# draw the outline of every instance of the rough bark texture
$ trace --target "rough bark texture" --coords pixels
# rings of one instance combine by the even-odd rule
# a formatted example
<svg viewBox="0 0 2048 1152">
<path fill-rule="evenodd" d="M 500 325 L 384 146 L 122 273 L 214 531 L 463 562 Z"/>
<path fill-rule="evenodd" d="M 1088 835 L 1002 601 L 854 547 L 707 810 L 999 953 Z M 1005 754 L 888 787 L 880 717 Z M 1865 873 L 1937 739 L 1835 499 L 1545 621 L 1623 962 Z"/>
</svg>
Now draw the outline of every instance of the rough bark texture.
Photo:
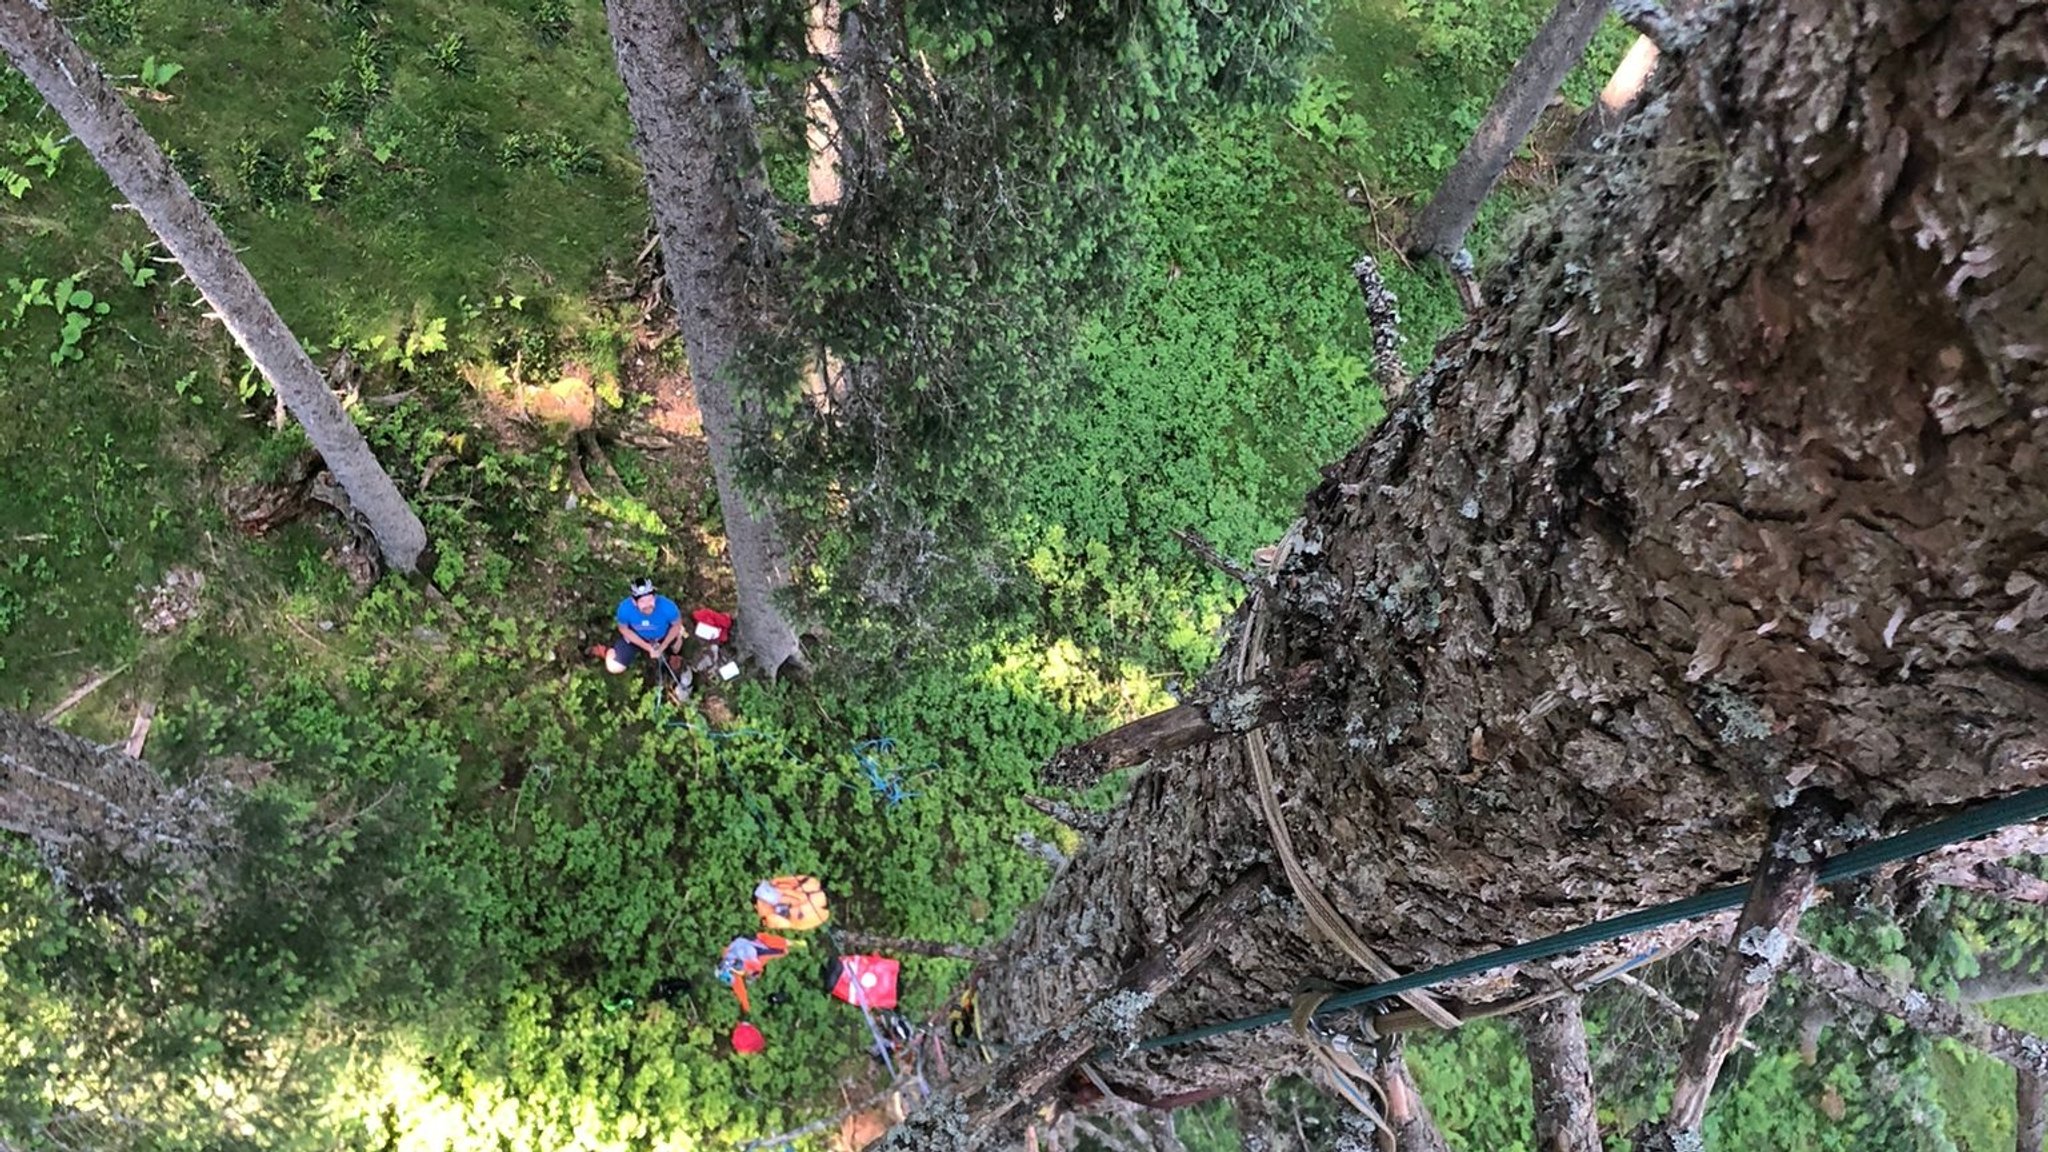
<svg viewBox="0 0 2048 1152">
<path fill-rule="evenodd" d="M 1804 787 L 1833 791 L 1871 831 L 1923 822 L 1933 810 L 2048 779 L 2048 547 L 2048 260 L 2048 104 L 2031 94 L 2048 57 L 2048 1 L 1734 0 L 1710 12 L 1682 66 L 1663 68 L 1604 163 L 1575 172 L 1551 218 L 1519 241 L 1487 286 L 1488 307 L 1440 347 L 1433 369 L 1313 494 L 1271 599 L 1262 647 L 1272 670 L 1324 663 L 1306 713 L 1267 728 L 1284 812 L 1317 885 L 1390 962 L 1409 971 L 1745 877 L 1760 854 L 1769 811 Z M 1133 782 L 1114 825 L 1069 865 L 1001 947 L 979 1000 L 993 1040 L 1030 1043 L 1081 990 L 1098 989 L 1177 930 L 1174 909 L 1272 854 L 1238 740 L 1157 762 Z M 1274 1009 L 1306 979 L 1357 980 L 1355 968 L 1305 935 L 1298 904 L 1259 914 L 1143 1020 L 1152 1035 Z M 1151 1096 L 1259 1081 L 1302 1060 L 1283 1031 L 1135 1053 L 1101 1066 L 1110 1082 Z"/>
<path fill-rule="evenodd" d="M 1184 704 L 1138 719 L 1084 743 L 1064 749 L 1047 762 L 1040 775 L 1048 782 L 1071 788 L 1088 788 L 1109 772 L 1139 764 L 1230 735 L 1246 732 L 1282 719 L 1292 703 L 1303 699 L 1319 668 L 1307 665 L 1291 669 L 1283 676 L 1232 685 L 1198 695 Z"/>
<path fill-rule="evenodd" d="M 1563 81 L 1584 54 L 1608 9 L 1608 0 L 1561 0 L 1516 64 L 1464 150 L 1402 241 L 1409 256 L 1438 255 L 1447 259 L 1461 248 L 1482 202 Z"/>
<path fill-rule="evenodd" d="M 204 207 L 108 81 L 41 0 L 0 0 L 0 48 L 55 110 L 125 198 L 136 209 L 298 422 L 375 540 L 388 566 L 400 572 L 415 572 L 427 543 L 424 529 L 318 371 Z"/>
<path fill-rule="evenodd" d="M 215 780 L 201 779 L 183 787 L 172 787 L 147 763 L 11 711 L 0 709 L 0 831 L 20 835 L 36 845 L 59 879 L 75 892 L 94 896 L 150 874 L 177 874 L 202 885 L 211 863 L 234 847 L 233 812 L 228 792 Z"/>
<path fill-rule="evenodd" d="M 1808 830 L 1815 822 L 1801 814 L 1783 819 L 1772 837 L 1772 846 L 1751 888 L 1707 997 L 1681 1051 L 1671 1106 L 1662 1136 L 1647 1142 L 1652 1148 L 1685 1147 L 1681 1134 L 1696 1133 L 1707 1111 L 1707 1104 L 1727 1056 L 1732 1052 L 1751 1018 L 1761 1009 L 1796 941 L 1799 920 L 1815 890 L 1818 866 Z"/>
<path fill-rule="evenodd" d="M 1533 1083 L 1536 1147 L 1539 1152 L 1602 1152 L 1589 1052 L 1580 996 L 1571 995 L 1546 1003 L 1529 1012 L 1521 1022 Z"/>
<path fill-rule="evenodd" d="M 1837 999 L 1898 1020 L 1927 1035 L 1945 1037 L 1974 1048 L 2013 1067 L 2023 1075 L 2048 1076 L 2048 1039 L 1993 1022 L 1972 1010 L 1930 994 L 1896 984 L 1883 975 L 1855 967 L 1808 946 L 1801 945 L 1796 964 L 1809 983 Z"/>
<path fill-rule="evenodd" d="M 671 0 L 607 0 L 606 9 L 618 69 L 626 88 L 637 150 L 645 168 L 650 198 L 717 485 L 738 603 L 735 643 L 753 664 L 771 676 L 802 657 L 798 636 L 776 599 L 790 581 L 785 550 L 773 513 L 750 498 L 737 477 L 734 452 L 746 425 L 743 400 L 731 375 L 738 350 L 762 321 L 750 285 L 750 263 L 774 258 L 775 226 L 759 215 L 750 186 L 760 180 L 752 106 L 743 85 L 723 75 L 687 5 Z"/>
<path fill-rule="evenodd" d="M 2044 1141 L 2048 1141 L 2048 1077 L 2029 1071 L 2019 1071 L 2016 1084 L 2016 1136 L 2015 1145 L 2017 1152 L 2042 1152 Z"/>
</svg>

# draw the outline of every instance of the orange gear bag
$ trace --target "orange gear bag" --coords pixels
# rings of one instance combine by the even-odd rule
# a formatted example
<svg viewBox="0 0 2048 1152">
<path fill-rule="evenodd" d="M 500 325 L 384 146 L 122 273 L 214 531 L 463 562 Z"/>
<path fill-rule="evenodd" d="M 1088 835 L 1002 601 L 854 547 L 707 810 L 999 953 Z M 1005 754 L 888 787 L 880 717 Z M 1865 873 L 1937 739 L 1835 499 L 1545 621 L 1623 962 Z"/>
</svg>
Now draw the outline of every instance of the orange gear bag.
<svg viewBox="0 0 2048 1152">
<path fill-rule="evenodd" d="M 755 890 L 755 907 L 765 928 L 778 931 L 808 931 L 824 925 L 830 918 L 827 898 L 817 877 L 789 874 L 762 881 Z"/>
</svg>

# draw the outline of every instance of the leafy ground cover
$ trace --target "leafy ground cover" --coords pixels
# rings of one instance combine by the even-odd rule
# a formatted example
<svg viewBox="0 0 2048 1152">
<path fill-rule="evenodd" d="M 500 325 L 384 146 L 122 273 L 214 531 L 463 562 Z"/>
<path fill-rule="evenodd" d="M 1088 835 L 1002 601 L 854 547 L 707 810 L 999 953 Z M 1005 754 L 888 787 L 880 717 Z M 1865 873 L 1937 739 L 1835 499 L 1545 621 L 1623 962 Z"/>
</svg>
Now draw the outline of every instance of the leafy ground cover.
<svg viewBox="0 0 2048 1152">
<path fill-rule="evenodd" d="M 797 1123 L 874 1079 L 858 1017 L 815 994 L 816 949 L 773 968 L 757 994 L 769 1055 L 736 1063 L 719 1046 L 735 1011 L 707 971 L 724 940 L 751 927 L 745 894 L 759 875 L 795 867 L 826 875 L 848 925 L 972 944 L 994 938 L 1043 882 L 1045 864 L 1014 845 L 1017 832 L 1059 836 L 1017 799 L 1052 748 L 1162 701 L 1162 682 L 1206 664 L 1231 591 L 1165 534 L 1193 526 L 1239 557 L 1279 535 L 1315 471 L 1380 417 L 1348 263 L 1383 242 L 1452 157 L 1543 6 L 1357 1 L 1331 13 L 1329 54 L 1285 115 L 1213 123 L 1145 189 L 1141 270 L 1126 299 L 1078 333 L 1081 386 L 1037 464 L 1020 477 L 1008 537 L 1025 580 L 985 631 L 878 680 L 740 687 L 703 712 L 665 712 L 637 682 L 607 679 L 579 660 L 626 573 L 652 569 L 684 598 L 718 601 L 717 513 L 642 264 L 644 205 L 598 13 L 552 0 L 498 6 L 467 0 L 85 0 L 69 13 L 222 222 L 420 509 L 440 556 L 429 582 L 359 588 L 342 565 L 348 542 L 316 517 L 251 537 L 236 525 L 303 456 L 302 437 L 274 426 L 265 390 L 81 152 L 13 74 L 0 75 L 0 517 L 0 702 L 37 712 L 94 674 L 123 669 L 65 718 L 76 732 L 116 741 L 145 702 L 161 708 L 149 755 L 174 776 L 235 765 L 252 791 L 232 901 L 210 919 L 175 891 L 124 914 L 68 908 L 23 853 L 0 854 L 0 1039 L 20 1056 L 0 1079 L 0 1132 L 115 1147 L 686 1148 Z M 1518 1056 L 1505 1030 L 1480 1030 L 1416 1058 L 1461 1147 L 1511 1147 L 1524 1121 L 1502 1107 Z M 1418 367 L 1457 307 L 1446 283 L 1389 261 Z M 601 463 L 545 415 L 544 394 L 566 378 L 609 432 Z M 913 1009 L 935 1009 L 958 963 L 909 959 Z M 1545 170 L 1534 154 L 1474 237 L 1483 249 Z M 1622 40 L 1611 30 L 1567 92 L 1582 100 Z M 1223 1107 L 1196 1124 L 1204 1149 L 1236 1146 Z M 891 803 L 870 771 L 914 794 Z"/>
</svg>

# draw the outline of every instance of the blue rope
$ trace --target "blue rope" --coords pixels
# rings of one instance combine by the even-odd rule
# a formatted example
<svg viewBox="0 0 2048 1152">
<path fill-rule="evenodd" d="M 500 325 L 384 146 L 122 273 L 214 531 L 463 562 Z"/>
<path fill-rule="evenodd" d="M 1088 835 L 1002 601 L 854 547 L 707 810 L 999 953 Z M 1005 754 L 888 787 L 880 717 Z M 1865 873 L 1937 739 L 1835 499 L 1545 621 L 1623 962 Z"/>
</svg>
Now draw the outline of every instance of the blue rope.
<svg viewBox="0 0 2048 1152">
<path fill-rule="evenodd" d="M 1321 1016 L 1500 968 L 1549 958 L 1644 931 L 1741 907 L 1748 897 L 1748 884 L 1715 888 L 1678 901 L 1621 915 L 1520 945 L 1508 947 L 1336 995 L 1325 1000 L 1314 1015 Z M 1823 863 L 1817 880 L 1822 885 L 1833 884 L 2013 825 L 2048 817 L 2048 787 L 2040 787 L 1995 800 L 1931 824 L 1850 850 Z M 1196 1028 L 1144 1041 L 1136 1046 L 1141 1051 L 1177 1046 L 1227 1034 L 1290 1023 L 1292 1012 L 1284 1009 Z"/>
</svg>

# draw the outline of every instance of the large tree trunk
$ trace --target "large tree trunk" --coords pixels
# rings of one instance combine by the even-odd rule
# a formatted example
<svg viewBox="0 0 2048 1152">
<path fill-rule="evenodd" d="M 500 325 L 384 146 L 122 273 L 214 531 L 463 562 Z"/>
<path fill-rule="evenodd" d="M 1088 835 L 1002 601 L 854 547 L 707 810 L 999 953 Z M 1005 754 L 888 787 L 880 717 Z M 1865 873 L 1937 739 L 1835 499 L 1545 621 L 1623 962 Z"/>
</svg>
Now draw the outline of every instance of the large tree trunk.
<svg viewBox="0 0 2048 1152">
<path fill-rule="evenodd" d="M 735 451 L 748 422 L 743 391 L 733 376 L 737 354 L 749 336 L 762 331 L 761 302 L 749 288 L 750 273 L 777 248 L 773 223 L 759 209 L 763 188 L 751 101 L 738 78 L 724 75 L 687 6 L 677 0 L 607 0 L 606 8 L 618 69 L 626 89 L 666 268 L 716 479 L 738 600 L 737 644 L 755 665 L 771 676 L 803 657 L 795 630 L 776 599 L 789 582 L 786 548 L 767 504 L 752 500 L 737 475 Z"/>
<path fill-rule="evenodd" d="M 295 418 L 375 538 L 388 566 L 402 572 L 414 572 L 427 545 L 424 529 L 297 340 L 246 269 L 210 215 L 100 71 L 40 0 L 0 0 L 0 47 L 55 110 L 173 256 Z"/>
<path fill-rule="evenodd" d="M 1580 61 L 1609 8 L 1608 0 L 1560 0 L 1516 64 L 1464 150 L 1403 239 L 1403 247 L 1411 257 L 1435 254 L 1447 259 L 1461 249 L 1483 201 L 1572 68 Z"/>
<path fill-rule="evenodd" d="M 1747 877 L 1757 864 L 1771 809 L 1805 788 L 1832 791 L 1866 832 L 1919 823 L 1939 809 L 2048 779 L 2048 419 L 2048 194 L 2048 104 L 2024 99 L 2048 55 L 2048 1 L 1734 0 L 1721 6 L 1601 164 L 1576 173 L 1551 218 L 1520 241 L 1486 290 L 1492 305 L 1441 346 L 1431 374 L 1311 494 L 1258 622 L 1238 617 L 1221 669 L 1236 669 L 1248 634 L 1274 675 L 1318 661 L 1301 711 L 1264 729 L 1286 818 L 1310 881 L 1395 966 L 1412 971 Z M 1064 870 L 987 965 L 979 1002 L 992 1041 L 1026 1044 L 1174 934 L 1187 911 L 1272 851 L 1239 736 L 1155 762 L 1135 779 L 1113 824 Z M 1146 1036 L 1274 1010 L 1310 979 L 1356 982 L 1361 973 L 1307 928 L 1291 898 L 1252 917 L 1208 963 L 1149 1005 L 1138 1026 Z M 1150 1098 L 1254 1082 L 1300 1064 L 1304 1050 L 1280 1028 L 1099 1059 L 1108 1082 Z M 1505 982 L 1480 978 L 1447 994 L 1491 997 Z"/>
<path fill-rule="evenodd" d="M 118 892 L 132 882 L 171 873 L 202 890 L 211 867 L 235 842 L 231 796 L 218 779 L 204 778 L 174 788 L 151 766 L 116 749 L 99 746 L 18 713 L 0 708 L 0 831 L 21 836 L 35 845 L 61 881 L 74 892 L 90 895 Z"/>
</svg>

